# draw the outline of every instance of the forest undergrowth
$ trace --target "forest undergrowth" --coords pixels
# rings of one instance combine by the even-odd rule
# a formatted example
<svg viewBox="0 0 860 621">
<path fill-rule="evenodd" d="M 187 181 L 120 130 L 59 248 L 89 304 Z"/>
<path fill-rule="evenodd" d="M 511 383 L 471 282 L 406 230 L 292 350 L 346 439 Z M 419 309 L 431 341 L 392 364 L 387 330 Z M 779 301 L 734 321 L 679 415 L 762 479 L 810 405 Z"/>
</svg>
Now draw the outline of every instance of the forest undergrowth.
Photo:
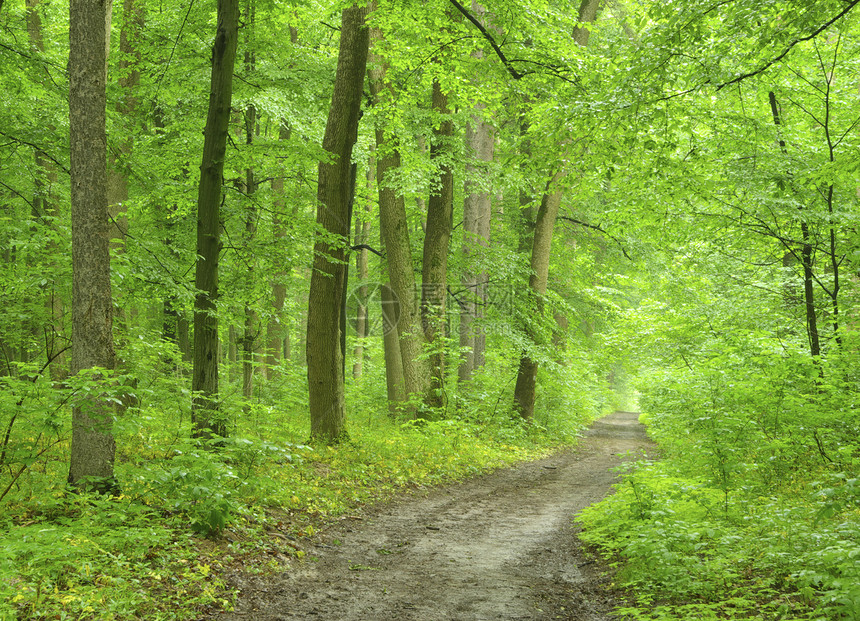
<svg viewBox="0 0 860 621">
<path fill-rule="evenodd" d="M 70 492 L 64 485 L 68 470 L 70 427 L 66 409 L 90 387 L 83 379 L 58 390 L 46 377 L 23 372 L 3 379 L 3 411 L 18 414 L 5 420 L 0 503 L 0 619 L 195 619 L 206 611 L 230 608 L 237 594 L 225 584 L 226 572 L 276 573 L 304 554 L 305 541 L 324 525 L 400 490 L 449 482 L 515 462 L 534 458 L 575 439 L 577 431 L 606 406 L 605 396 L 583 387 L 551 381 L 541 397 L 545 407 L 535 420 L 525 424 L 500 403 L 500 387 L 491 373 L 476 376 L 468 393 L 462 393 L 433 421 L 408 421 L 392 418 L 376 390 L 383 370 L 368 364 L 363 378 L 349 384 L 350 440 L 334 447 L 306 445 L 309 434 L 304 368 L 285 362 L 250 404 L 241 398 L 241 384 L 230 383 L 224 405 L 233 433 L 213 447 L 189 438 L 190 397 L 184 372 L 161 374 L 172 353 L 141 340 L 133 357 L 140 362 L 134 403 L 115 422 L 118 451 L 115 469 L 120 491 L 112 497 Z M 128 389 L 118 380 L 117 399 Z M 552 410 L 566 412 L 562 418 L 548 415 Z"/>
<path fill-rule="evenodd" d="M 674 619 L 799 620 L 860 619 L 860 423 L 856 368 L 846 360 L 814 361 L 801 355 L 753 356 L 749 349 L 727 349 L 699 368 L 659 369 L 642 381 L 641 408 L 651 436 L 661 445 L 661 461 L 634 463 L 625 470 L 616 494 L 587 509 L 580 518 L 584 540 L 617 567 L 616 581 L 630 593 L 630 605 L 617 609 L 621 619 L 658 621 Z"/>
</svg>

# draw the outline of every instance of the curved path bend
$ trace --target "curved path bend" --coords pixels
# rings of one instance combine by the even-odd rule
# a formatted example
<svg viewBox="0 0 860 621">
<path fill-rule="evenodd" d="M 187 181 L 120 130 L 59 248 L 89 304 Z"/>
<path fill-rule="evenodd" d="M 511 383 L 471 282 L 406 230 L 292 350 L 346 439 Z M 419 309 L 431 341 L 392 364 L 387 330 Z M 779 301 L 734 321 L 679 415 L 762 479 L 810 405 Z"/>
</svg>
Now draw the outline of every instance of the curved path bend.
<svg viewBox="0 0 860 621">
<path fill-rule="evenodd" d="M 406 496 L 371 509 L 358 520 L 344 520 L 326 530 L 317 544 L 307 551 L 306 560 L 281 575 L 265 578 L 235 576 L 235 583 L 243 590 L 234 612 L 215 615 L 216 620 L 427 621 L 532 620 L 566 619 L 580 621 L 607 620 L 615 603 L 595 567 L 581 552 L 572 518 L 583 508 L 607 496 L 618 476 L 611 470 L 625 460 L 639 458 L 653 447 L 635 413 L 617 412 L 598 420 L 585 433 L 580 445 L 544 459 L 507 468 L 461 483 Z"/>
</svg>

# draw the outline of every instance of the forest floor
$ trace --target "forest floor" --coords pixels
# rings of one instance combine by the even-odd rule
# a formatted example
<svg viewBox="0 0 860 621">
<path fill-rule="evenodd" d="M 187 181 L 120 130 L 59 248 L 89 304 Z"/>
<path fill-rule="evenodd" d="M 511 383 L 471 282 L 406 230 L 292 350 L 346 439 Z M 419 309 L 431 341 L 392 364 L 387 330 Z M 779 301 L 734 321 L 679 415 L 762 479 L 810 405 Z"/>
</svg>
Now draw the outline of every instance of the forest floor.
<svg viewBox="0 0 860 621">
<path fill-rule="evenodd" d="M 306 551 L 305 559 L 283 574 L 263 577 L 236 573 L 228 579 L 241 592 L 234 611 L 216 614 L 211 619 L 219 621 L 255 620 L 408 621 L 546 620 L 553 619 L 593 621 L 610 619 L 617 597 L 599 563 L 583 552 L 572 518 L 582 509 L 607 495 L 617 478 L 613 467 L 654 449 L 635 413 L 617 412 L 593 423 L 577 447 L 539 460 L 500 470 L 462 483 L 406 494 L 324 528 Z"/>
</svg>

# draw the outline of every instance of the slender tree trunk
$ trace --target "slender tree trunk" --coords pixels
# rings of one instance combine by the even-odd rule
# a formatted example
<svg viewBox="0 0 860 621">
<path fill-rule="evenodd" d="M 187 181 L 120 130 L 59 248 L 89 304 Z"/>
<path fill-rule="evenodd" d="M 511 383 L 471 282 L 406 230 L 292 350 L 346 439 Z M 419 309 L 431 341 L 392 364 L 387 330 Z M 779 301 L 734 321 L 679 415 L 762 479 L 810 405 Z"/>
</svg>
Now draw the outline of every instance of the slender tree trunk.
<svg viewBox="0 0 860 621">
<path fill-rule="evenodd" d="M 448 163 L 440 163 L 439 168 L 439 190 L 431 193 L 428 203 L 428 210 L 422 267 L 422 324 L 426 341 L 430 346 L 431 385 L 425 396 L 425 403 L 432 408 L 442 408 L 446 401 L 444 392 L 445 358 L 447 275 L 447 260 L 452 229 L 453 207 L 453 170 Z M 448 100 L 438 81 L 433 82 L 432 109 L 443 118 L 438 129 L 434 129 L 435 139 L 431 145 L 431 160 L 442 162 L 451 148 L 450 142 L 453 135 L 453 124 L 449 117 Z"/>
<path fill-rule="evenodd" d="M 218 268 L 220 248 L 220 209 L 224 162 L 232 99 L 232 82 L 238 35 L 239 0 L 218 0 L 218 20 L 212 55 L 212 65 L 209 107 L 204 135 L 204 145 L 198 196 L 197 255 L 195 285 L 198 291 L 195 301 L 194 320 L 192 428 L 195 437 L 227 436 L 227 426 L 219 405 L 219 374 L 217 301 L 218 297 Z"/>
<path fill-rule="evenodd" d="M 465 268 L 460 282 L 464 292 L 460 305 L 460 318 L 459 341 L 461 355 L 458 370 L 458 381 L 463 382 L 469 381 L 475 368 L 483 366 L 485 341 L 484 329 L 480 324 L 487 301 L 487 271 L 473 267 L 476 258 L 481 259 L 482 250 L 489 246 L 491 211 L 491 201 L 486 168 L 482 165 L 492 161 L 494 150 L 494 132 L 492 126 L 483 119 L 481 112 L 484 106 L 477 103 L 471 121 L 466 130 L 467 155 L 477 162 L 468 161 L 465 168 L 466 178 L 464 182 L 464 213 L 463 220 L 464 230 L 463 249 Z M 478 58 L 483 58 L 483 52 L 473 54 Z M 473 10 L 478 6 L 473 1 Z"/>
<path fill-rule="evenodd" d="M 106 4 L 99 0 L 70 0 L 70 18 L 69 97 L 72 225 L 73 303 L 72 374 L 96 367 L 111 370 L 115 367 L 112 332 L 113 310 L 110 277 L 107 189 L 106 106 Z M 115 489 L 114 466 L 115 442 L 112 431 L 112 407 L 104 395 L 93 393 L 73 407 L 73 427 L 68 482 L 75 487 L 96 489 L 103 492 Z"/>
<path fill-rule="evenodd" d="M 267 324 L 267 348 L 266 361 L 267 377 L 272 380 L 275 376 L 275 370 L 281 358 L 285 352 L 285 346 L 288 341 L 288 333 L 285 325 L 283 311 L 286 298 L 286 285 L 284 281 L 288 273 L 286 262 L 282 262 L 275 272 L 272 285 L 273 313 L 271 318 Z M 276 240 L 282 240 L 287 236 L 286 217 L 286 204 L 284 192 L 284 180 L 283 171 L 279 171 L 273 178 L 271 183 L 274 196 L 274 203 L 275 213 L 273 217 L 274 236 Z M 284 141 L 288 140 L 290 136 L 290 128 L 283 119 L 279 128 L 279 140 Z"/>
<path fill-rule="evenodd" d="M 252 301 L 246 298 L 244 308 L 244 325 L 242 342 L 243 396 L 245 403 L 244 410 L 248 413 L 253 393 L 257 359 L 260 353 L 259 349 L 261 328 L 259 315 Z M 247 277 L 249 282 L 254 282 L 257 264 L 253 249 L 247 251 L 252 245 L 256 236 L 258 215 L 255 203 L 255 195 L 258 184 L 253 166 L 249 166 L 245 172 L 244 186 L 247 202 L 244 215 L 245 219 L 244 243 L 246 250 L 246 259 L 248 271 Z M 255 9 L 254 0 L 246 0 L 243 28 L 246 38 L 245 42 L 246 48 L 244 58 L 245 72 L 247 76 L 252 76 L 255 69 L 255 54 L 253 47 Z M 244 117 L 245 143 L 250 149 L 257 131 L 257 109 L 252 102 L 246 106 Z"/>
<path fill-rule="evenodd" d="M 49 372 L 52 380 L 56 382 L 65 380 L 69 374 L 69 358 L 67 351 L 71 344 L 66 334 L 66 302 L 59 286 L 60 277 L 55 276 L 46 288 L 45 307 L 49 318 L 44 327 L 46 342 L 46 359 L 49 365 Z M 56 227 L 55 221 L 59 215 L 57 200 L 51 191 L 57 180 L 56 168 L 43 151 L 35 148 L 34 155 L 36 174 L 34 182 L 33 213 L 35 217 L 47 219 L 50 227 Z M 39 7 L 42 0 L 26 0 L 26 19 L 28 36 L 32 50 L 44 52 L 43 30 Z M 49 251 L 56 250 L 56 244 L 49 240 Z M 59 272 L 59 265 L 55 265 L 54 273 Z M 51 256 L 57 254 L 50 251 Z"/>
<path fill-rule="evenodd" d="M 534 297 L 534 316 L 541 317 L 543 309 L 543 297 L 547 290 L 549 262 L 554 226 L 562 199 L 562 191 L 556 188 L 564 173 L 556 173 L 552 180 L 548 183 L 536 217 L 532 255 L 530 265 L 532 273 L 529 280 L 529 291 Z M 522 417 L 528 419 L 533 418 L 536 390 L 536 378 L 539 364 L 525 351 L 521 358 L 514 394 L 515 408 Z"/>
<path fill-rule="evenodd" d="M 841 289 L 840 276 L 840 269 L 841 259 L 837 256 L 836 233 L 834 226 L 833 209 L 833 198 L 834 188 L 831 184 L 828 188 L 827 198 L 829 221 L 829 237 L 831 264 L 833 275 L 833 284 L 831 292 L 832 314 L 832 322 L 835 340 L 838 347 L 842 347 L 842 337 L 840 329 L 839 304 L 838 296 Z M 833 157 L 831 153 L 831 161 L 833 161 Z"/>
<path fill-rule="evenodd" d="M 368 293 L 368 287 L 366 283 L 369 271 L 369 253 L 367 249 L 362 247 L 356 253 L 356 272 L 360 284 L 357 290 L 356 327 L 356 342 L 353 352 L 353 377 L 357 379 L 362 376 L 365 341 L 368 335 L 369 320 Z M 369 240 L 370 226 L 369 218 L 370 204 L 365 204 L 362 215 L 356 219 L 355 228 L 355 245 L 366 246 Z M 375 158 L 371 157 L 368 162 L 367 181 L 368 196 L 375 182 Z"/>
<path fill-rule="evenodd" d="M 414 395 L 423 396 L 429 383 L 429 366 L 422 354 L 424 338 L 420 323 L 420 311 L 415 299 L 416 290 L 412 262 L 409 226 L 403 196 L 396 193 L 389 183 L 391 175 L 397 172 L 400 166 L 400 156 L 396 138 L 385 131 L 381 122 L 376 129 L 377 165 L 377 182 L 379 197 L 380 228 L 386 251 L 386 259 L 393 300 L 389 316 L 396 318 L 396 326 L 399 343 L 404 386 L 402 393 L 408 398 Z M 370 89 L 376 106 L 390 105 L 391 88 L 385 84 L 386 67 L 379 56 L 371 54 L 373 66 L 370 72 Z M 382 35 L 378 29 L 371 28 L 373 41 L 381 41 Z M 409 415 L 414 417 L 414 411 L 409 411 Z"/>
<path fill-rule="evenodd" d="M 801 255 L 804 278 L 804 294 L 807 332 L 810 346 L 810 353 L 813 358 L 820 356 L 820 338 L 817 323 L 817 316 L 814 297 L 813 250 L 808 223 L 801 220 L 802 243 Z"/>
<path fill-rule="evenodd" d="M 820 343 L 814 294 L 813 247 L 809 227 L 802 212 L 799 217 L 802 237 L 801 256 L 804 284 L 804 304 L 806 319 L 806 325 L 811 356 L 816 360 L 820 354 Z M 780 130 L 781 122 L 778 103 L 774 91 L 769 91 L 769 99 L 773 120 L 778 132 Z M 788 152 L 783 137 L 779 135 L 779 146 L 784 155 Z"/>
<path fill-rule="evenodd" d="M 285 320 L 284 309 L 286 298 L 286 278 L 289 272 L 287 262 L 283 261 L 275 271 L 272 281 L 272 316 L 266 325 L 266 337 L 267 347 L 265 368 L 267 379 L 274 379 L 277 373 L 276 369 L 281 359 L 289 360 L 289 326 Z M 294 204 L 292 208 L 293 218 L 287 218 L 286 209 L 284 169 L 280 166 L 270 182 L 274 198 L 273 232 L 276 242 L 282 242 L 287 237 L 287 221 L 293 220 L 298 210 L 298 203 Z M 279 141 L 284 142 L 290 139 L 291 129 L 286 120 L 281 118 L 279 125 L 278 136 Z M 290 26 L 290 42 L 294 46 L 299 38 L 296 27 Z"/>
<path fill-rule="evenodd" d="M 174 293 L 168 293 L 163 301 L 162 338 L 176 345 L 183 362 L 191 362 L 191 349 L 189 341 L 189 328 L 186 314 L 179 296 Z M 180 253 L 177 247 L 176 230 L 178 206 L 175 202 L 164 206 L 164 210 L 161 219 L 164 223 L 164 237 L 163 241 L 166 252 L 177 262 L 180 258 Z M 161 137 L 164 133 L 163 109 L 157 106 L 153 115 L 153 124 L 156 136 Z M 187 181 L 188 171 L 187 167 L 183 166 L 181 172 L 174 180 Z"/>
<path fill-rule="evenodd" d="M 532 272 L 529 282 L 530 293 L 534 296 L 536 316 L 543 315 L 543 300 L 547 287 L 549 263 L 553 231 L 563 195 L 557 184 L 566 176 L 567 172 L 562 166 L 547 184 L 535 221 L 530 265 Z M 536 393 L 536 379 L 539 364 L 526 352 L 522 352 L 514 394 L 514 408 L 524 418 L 529 419 L 533 418 Z M 584 24 L 594 21 L 600 4 L 599 0 L 582 0 L 579 9 L 579 23 Z M 590 30 L 586 27 L 577 26 L 571 35 L 580 47 L 587 46 Z"/>
<path fill-rule="evenodd" d="M 258 353 L 259 336 L 261 331 L 259 316 L 252 303 L 246 299 L 244 310 L 244 325 L 242 342 L 243 396 L 247 403 L 253 396 L 253 385 L 255 373 L 255 359 Z M 245 242 L 246 248 L 252 244 L 257 232 L 257 211 L 253 201 L 257 186 L 254 169 L 250 167 L 246 169 L 245 190 L 249 200 L 245 212 Z M 252 103 L 246 108 L 245 115 L 246 145 L 252 145 L 256 128 L 256 109 Z M 247 260 L 248 278 L 251 283 L 255 277 L 256 263 L 252 252 L 247 252 Z M 253 61 L 250 53 L 246 53 L 246 65 L 252 65 Z"/>
<path fill-rule="evenodd" d="M 400 339 L 397 328 L 399 320 L 399 307 L 387 274 L 388 267 L 384 262 L 380 270 L 385 276 L 384 283 L 381 287 L 380 294 L 386 379 L 387 397 L 390 416 L 396 416 L 402 403 L 406 399 L 404 374 L 400 343 Z M 380 230 L 381 246 L 384 253 L 385 243 Z"/>
<path fill-rule="evenodd" d="M 137 43 L 143 28 L 143 10 L 139 0 L 123 0 L 123 18 L 120 35 L 120 58 L 118 63 L 119 77 L 118 82 L 122 95 L 116 106 L 116 111 L 126 124 L 130 125 L 137 106 L 136 90 L 141 76 L 138 67 L 141 58 Z M 113 145 L 110 151 L 107 182 L 108 207 L 111 221 L 111 250 L 114 255 L 122 254 L 125 249 L 125 240 L 130 226 L 126 212 L 129 195 L 128 185 L 129 169 L 128 162 L 133 149 L 133 129 L 128 138 Z M 124 305 L 117 303 L 114 307 L 114 325 L 118 334 L 117 344 L 121 352 L 125 349 L 128 319 Z M 123 407 L 134 405 L 138 399 L 129 391 L 125 391 L 121 398 Z M 121 355 L 117 359 L 117 366 L 124 369 L 128 366 Z M 111 15 L 107 16 L 106 27 L 109 38 Z M 133 388 L 136 382 L 132 381 L 129 387 Z"/>
<path fill-rule="evenodd" d="M 307 343 L 306 349 L 311 423 L 311 440 L 331 444 L 347 438 L 344 402 L 344 355 L 341 331 L 346 282 L 347 245 L 350 232 L 350 215 L 354 175 L 351 160 L 352 149 L 356 141 L 368 50 L 368 32 L 365 23 L 367 8 L 354 6 L 343 9 L 340 46 L 334 89 L 322 147 L 334 158 L 319 164 L 317 224 L 327 234 L 316 239 L 308 307 Z"/>
<path fill-rule="evenodd" d="M 119 115 L 129 122 L 129 117 L 134 115 L 137 105 L 136 88 L 139 83 L 140 75 L 137 65 L 140 61 L 140 53 L 136 44 L 143 27 L 143 11 L 138 0 L 123 0 L 123 21 L 120 35 L 119 86 L 123 94 L 117 103 L 116 109 Z M 111 235 L 114 252 L 121 252 L 124 248 L 125 237 L 128 232 L 128 220 L 125 214 L 126 204 L 129 197 L 127 161 L 133 149 L 133 138 L 129 138 L 115 145 L 110 154 L 110 165 L 108 169 L 108 203 L 112 223 Z M 121 313 L 123 309 L 116 309 Z"/>
<path fill-rule="evenodd" d="M 832 322 L 835 340 L 837 347 L 842 348 L 842 335 L 840 329 L 840 322 L 839 295 L 841 287 L 840 278 L 840 270 L 841 260 L 837 253 L 836 233 L 834 215 L 834 185 L 829 183 L 826 200 L 828 210 L 829 248 L 833 278 L 833 286 L 828 292 L 831 298 L 832 314 Z M 825 100 L 826 110 L 824 122 L 824 128 L 828 149 L 829 161 L 833 164 L 836 160 L 835 155 L 836 145 L 831 134 L 831 95 L 832 73 L 827 76 L 827 84 Z"/>
</svg>

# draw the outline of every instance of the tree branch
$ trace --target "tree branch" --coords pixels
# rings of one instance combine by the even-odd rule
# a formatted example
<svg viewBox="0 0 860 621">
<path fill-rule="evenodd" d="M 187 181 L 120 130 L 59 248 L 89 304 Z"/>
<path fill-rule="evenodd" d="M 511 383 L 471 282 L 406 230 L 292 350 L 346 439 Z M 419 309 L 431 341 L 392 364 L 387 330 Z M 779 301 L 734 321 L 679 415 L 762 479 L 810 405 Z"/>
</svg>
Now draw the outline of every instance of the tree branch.
<svg viewBox="0 0 860 621">
<path fill-rule="evenodd" d="M 41 152 L 46 158 L 50 160 L 68 175 L 70 173 L 69 169 L 64 166 L 62 162 L 53 157 L 42 147 L 34 143 L 15 137 L 0 130 L 0 135 L 9 139 L 19 144 L 27 146 Z"/>
<path fill-rule="evenodd" d="M 366 244 L 359 244 L 350 246 L 350 250 L 354 251 L 357 250 L 367 250 L 371 252 L 384 259 L 385 255 L 371 246 Z"/>
<path fill-rule="evenodd" d="M 765 71 L 773 65 L 781 60 L 798 44 L 802 42 L 808 41 L 814 38 L 848 13 L 860 2 L 860 0 L 850 0 L 847 5 L 840 13 L 807 36 L 796 39 L 789 44 L 779 55 L 773 58 L 757 69 L 739 76 L 716 87 L 717 91 L 732 84 L 737 83 L 747 78 L 755 76 Z"/>
<path fill-rule="evenodd" d="M 525 74 L 518 72 L 504 54 L 492 35 L 471 13 L 456 0 L 450 0 L 457 10 L 461 13 L 480 31 L 484 38 L 488 41 L 499 58 L 512 77 L 516 80 L 521 79 Z"/>
<path fill-rule="evenodd" d="M 621 241 L 599 226 L 580 221 L 573 218 L 562 215 L 560 215 L 559 218 L 597 231 L 605 235 L 617 243 L 624 256 L 628 259 L 632 261 L 632 258 L 628 254 Z"/>
</svg>

